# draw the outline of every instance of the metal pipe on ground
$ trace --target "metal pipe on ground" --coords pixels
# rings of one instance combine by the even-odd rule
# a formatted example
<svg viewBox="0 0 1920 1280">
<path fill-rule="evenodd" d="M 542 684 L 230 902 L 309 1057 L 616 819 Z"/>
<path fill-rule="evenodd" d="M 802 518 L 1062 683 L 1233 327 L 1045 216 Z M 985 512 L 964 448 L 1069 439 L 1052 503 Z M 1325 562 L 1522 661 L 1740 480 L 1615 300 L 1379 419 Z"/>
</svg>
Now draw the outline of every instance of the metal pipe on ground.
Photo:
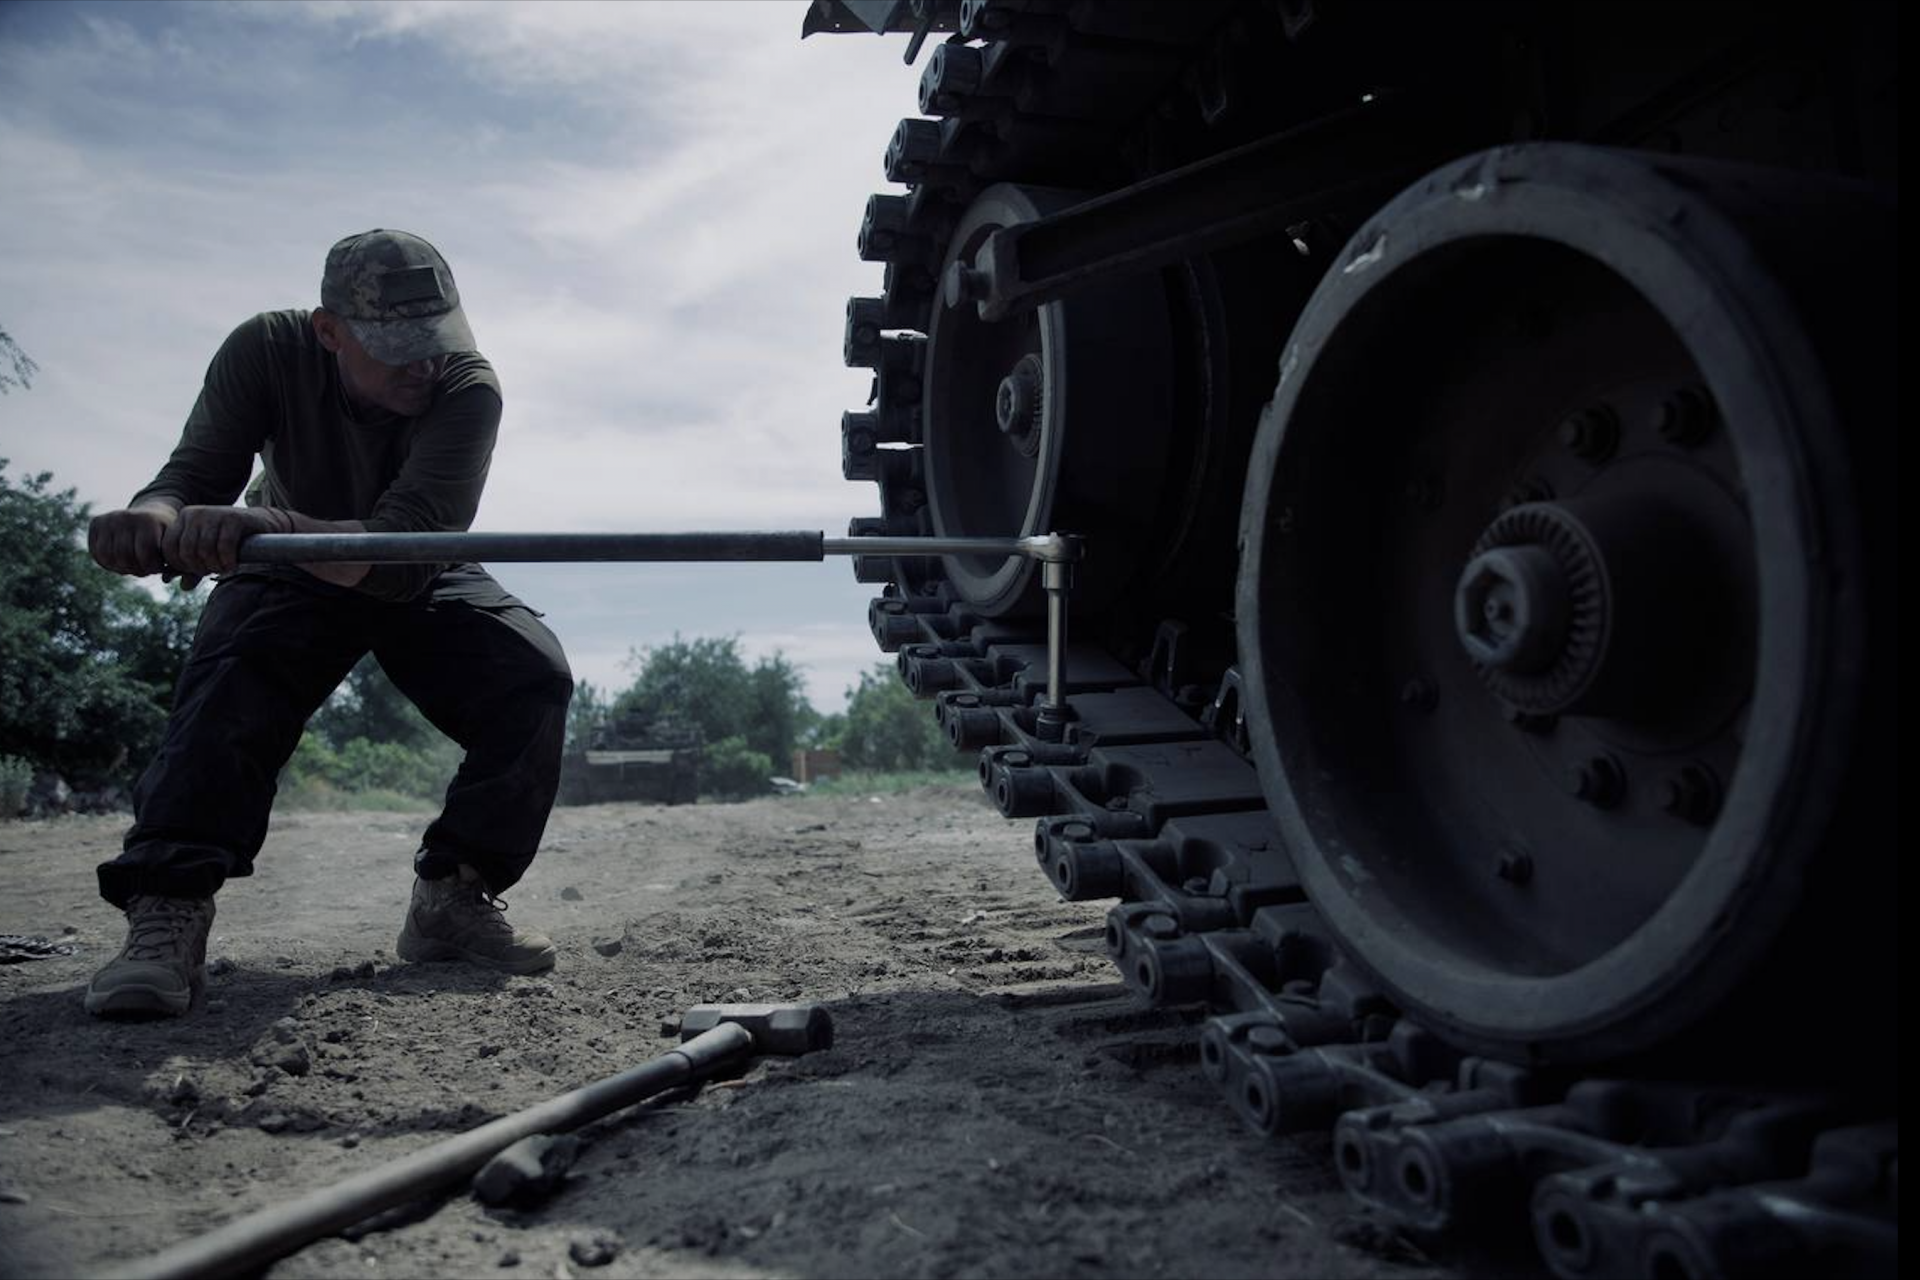
<svg viewBox="0 0 1920 1280">
<path fill-rule="evenodd" d="M 750 1053 L 795 1056 L 831 1046 L 832 1033 L 830 1016 L 819 1006 L 711 1005 L 690 1009 L 682 1023 L 683 1044 L 665 1055 L 279 1205 L 272 1206 L 108 1273 L 115 1280 L 211 1280 L 248 1274 L 302 1246 L 379 1213 L 452 1186 L 472 1176 L 491 1157 L 524 1137 L 569 1131 L 672 1088 L 702 1079 Z"/>
</svg>

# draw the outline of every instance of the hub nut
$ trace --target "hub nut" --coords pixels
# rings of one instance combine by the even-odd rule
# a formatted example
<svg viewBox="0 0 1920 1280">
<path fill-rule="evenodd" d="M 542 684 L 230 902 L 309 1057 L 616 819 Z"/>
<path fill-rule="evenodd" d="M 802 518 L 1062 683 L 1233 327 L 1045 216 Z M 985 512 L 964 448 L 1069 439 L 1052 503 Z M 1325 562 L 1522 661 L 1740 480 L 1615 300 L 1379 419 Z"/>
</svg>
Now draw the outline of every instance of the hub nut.
<svg viewBox="0 0 1920 1280">
<path fill-rule="evenodd" d="M 1455 620 L 1459 638 L 1473 660 L 1486 666 L 1525 673 L 1540 672 L 1553 664 L 1566 638 L 1570 601 L 1565 574 L 1554 555 L 1543 546 L 1521 545 L 1491 548 L 1470 561 L 1456 589 Z"/>
</svg>

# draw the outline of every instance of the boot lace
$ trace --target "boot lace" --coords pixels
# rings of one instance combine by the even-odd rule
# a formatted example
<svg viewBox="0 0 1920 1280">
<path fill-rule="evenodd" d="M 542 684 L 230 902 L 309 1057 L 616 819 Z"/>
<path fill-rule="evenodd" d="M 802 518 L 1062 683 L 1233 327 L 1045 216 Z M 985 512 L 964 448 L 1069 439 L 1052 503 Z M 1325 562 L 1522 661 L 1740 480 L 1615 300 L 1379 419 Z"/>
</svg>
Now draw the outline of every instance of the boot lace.
<svg viewBox="0 0 1920 1280">
<path fill-rule="evenodd" d="M 157 897 L 143 897 L 133 901 L 128 915 L 130 927 L 129 936 L 123 954 L 127 959 L 143 961 L 167 960 L 178 956 L 202 914 L 202 906 L 193 900 Z"/>
<path fill-rule="evenodd" d="M 451 912 L 464 922 L 486 931 L 512 931 L 503 918 L 508 905 L 507 901 L 493 894 L 479 881 L 458 882 L 452 895 Z"/>
</svg>

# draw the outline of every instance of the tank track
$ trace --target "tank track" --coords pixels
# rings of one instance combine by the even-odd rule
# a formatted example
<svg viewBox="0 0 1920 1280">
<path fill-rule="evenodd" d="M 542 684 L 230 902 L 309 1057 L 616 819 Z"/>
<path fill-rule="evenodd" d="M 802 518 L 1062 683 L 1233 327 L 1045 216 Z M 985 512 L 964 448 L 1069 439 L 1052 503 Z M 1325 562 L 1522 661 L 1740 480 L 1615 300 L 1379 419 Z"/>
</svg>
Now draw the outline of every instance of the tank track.
<svg viewBox="0 0 1920 1280">
<path fill-rule="evenodd" d="M 1120 899 L 1106 916 L 1105 947 L 1127 985 L 1153 1007 L 1208 1007 L 1198 1046 L 1202 1072 L 1249 1128 L 1273 1138 L 1330 1132 L 1338 1174 L 1352 1197 L 1401 1230 L 1483 1249 L 1507 1248 L 1529 1236 L 1557 1276 L 1894 1275 L 1897 1263 L 1898 1121 L 1874 1119 L 1843 1098 L 1776 1089 L 1540 1070 L 1462 1053 L 1397 1010 L 1335 946 L 1277 844 L 1246 749 L 1233 671 L 1195 717 L 1191 690 L 1172 687 L 1181 628 L 1165 625 L 1144 676 L 1092 646 L 1070 646 L 1068 694 L 1077 717 L 1064 742 L 1041 738 L 1036 713 L 1045 689 L 1045 636 L 980 618 L 939 588 L 919 598 L 889 593 L 870 602 L 869 625 L 913 692 L 933 700 L 936 719 L 955 748 L 979 750 L 980 783 L 1007 818 L 1036 817 L 1035 856 L 1066 900 Z"/>
<path fill-rule="evenodd" d="M 1767 1087 L 1531 1068 L 1465 1053 L 1401 1013 L 1340 949 L 1306 895 L 1270 820 L 1248 747 L 1239 675 L 1218 656 L 1218 638 L 1177 621 L 1079 631 L 1117 644 L 1075 643 L 1066 658 L 1074 721 L 1063 737 L 1043 731 L 1037 716 L 1046 681 L 1045 633 L 1030 621 L 983 617 L 958 597 L 935 560 L 856 556 L 856 579 L 886 588 L 869 606 L 869 628 L 958 750 L 978 751 L 981 784 L 1005 816 L 1035 818 L 1035 857 L 1067 900 L 1117 899 L 1105 922 L 1105 946 L 1127 985 L 1153 1007 L 1207 1008 L 1198 1048 L 1202 1071 L 1246 1125 L 1272 1138 L 1328 1133 L 1338 1174 L 1353 1197 L 1400 1230 L 1497 1250 L 1528 1240 L 1562 1277 L 1653 1276 L 1893 1275 L 1897 1268 L 1897 1122 L 1882 1103 Z M 921 118 L 900 121 L 885 152 L 885 174 L 907 192 L 871 196 L 859 229 L 859 256 L 886 267 L 882 294 L 848 301 L 845 363 L 874 371 L 871 403 L 841 420 L 843 475 L 878 484 L 881 514 L 852 521 L 851 536 L 932 534 L 921 418 L 927 339 L 944 248 L 967 202 L 998 181 L 1107 190 L 1184 159 L 1182 120 L 1223 132 L 1219 147 L 1262 135 L 1235 125 L 1229 101 L 1247 87 L 1241 50 L 1274 34 L 1246 30 L 1244 9 L 1216 0 L 1180 6 L 1111 6 L 1043 0 L 969 0 L 932 28 L 985 42 L 935 44 L 920 85 Z M 1286 112 L 1319 110 L 1323 89 L 1311 67 L 1292 61 Z M 1287 3 L 1257 10 L 1290 41 L 1313 20 L 1314 5 Z M 1177 99 L 1160 135 L 1131 134 L 1126 125 Z"/>
</svg>

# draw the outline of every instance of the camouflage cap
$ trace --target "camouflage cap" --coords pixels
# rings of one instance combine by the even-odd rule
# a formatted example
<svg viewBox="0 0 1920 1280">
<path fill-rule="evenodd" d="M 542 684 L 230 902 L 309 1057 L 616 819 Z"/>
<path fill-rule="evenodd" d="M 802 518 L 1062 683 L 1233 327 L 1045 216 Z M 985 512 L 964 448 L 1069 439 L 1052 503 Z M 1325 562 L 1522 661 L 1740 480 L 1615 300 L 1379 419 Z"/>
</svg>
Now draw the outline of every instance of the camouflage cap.
<svg viewBox="0 0 1920 1280">
<path fill-rule="evenodd" d="M 400 365 L 442 354 L 476 350 L 475 340 L 460 305 L 453 275 L 439 252 L 425 240 L 405 232 L 375 229 L 341 239 L 327 254 L 321 287 L 321 306 L 342 318 L 372 358 L 390 365 Z"/>
</svg>

